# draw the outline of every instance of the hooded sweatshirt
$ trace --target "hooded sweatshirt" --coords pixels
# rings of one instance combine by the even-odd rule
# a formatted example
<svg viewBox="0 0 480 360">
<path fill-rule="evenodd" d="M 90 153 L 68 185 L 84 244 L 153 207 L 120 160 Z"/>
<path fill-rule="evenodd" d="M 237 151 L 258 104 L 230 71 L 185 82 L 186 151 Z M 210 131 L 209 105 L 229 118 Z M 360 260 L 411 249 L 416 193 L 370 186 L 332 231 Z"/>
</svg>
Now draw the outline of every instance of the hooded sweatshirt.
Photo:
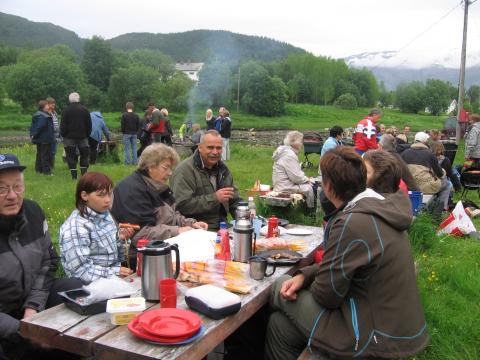
<svg viewBox="0 0 480 360">
<path fill-rule="evenodd" d="M 428 342 L 426 324 L 417 286 L 413 259 L 407 231 L 412 221 L 412 215 L 410 201 L 402 192 L 380 195 L 372 190 L 368 189 L 358 195 L 330 220 L 325 233 L 325 253 L 322 263 L 309 266 L 299 270 L 305 277 L 304 287 L 309 289 L 315 300 L 323 307 L 316 319 L 315 325 L 310 339 L 313 345 L 338 356 L 353 357 L 376 357 L 389 358 L 410 357 L 423 350 Z"/>
</svg>

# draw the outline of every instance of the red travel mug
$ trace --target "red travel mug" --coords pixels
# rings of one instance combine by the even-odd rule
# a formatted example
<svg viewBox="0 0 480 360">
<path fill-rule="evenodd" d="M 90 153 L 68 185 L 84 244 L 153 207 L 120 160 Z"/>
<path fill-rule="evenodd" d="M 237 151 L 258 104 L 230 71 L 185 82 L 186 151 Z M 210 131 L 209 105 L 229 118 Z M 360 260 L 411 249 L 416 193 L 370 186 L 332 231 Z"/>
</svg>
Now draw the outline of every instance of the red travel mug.
<svg viewBox="0 0 480 360">
<path fill-rule="evenodd" d="M 177 297 L 176 280 L 172 278 L 167 278 L 159 281 L 159 290 L 160 308 L 176 308 L 177 302 Z"/>
<path fill-rule="evenodd" d="M 279 235 L 278 222 L 278 218 L 274 215 L 272 215 L 268 220 L 268 227 L 267 234 L 267 238 L 276 237 L 280 236 Z"/>
<path fill-rule="evenodd" d="M 315 263 L 321 263 L 324 255 L 325 250 L 323 248 L 319 248 L 315 251 L 314 255 L 314 259 Z"/>
<path fill-rule="evenodd" d="M 138 252 L 137 251 L 137 255 L 136 272 L 137 276 L 141 276 L 142 272 L 142 254 Z M 148 245 L 149 241 L 148 239 L 139 239 L 137 242 L 137 249 L 145 246 Z"/>
</svg>

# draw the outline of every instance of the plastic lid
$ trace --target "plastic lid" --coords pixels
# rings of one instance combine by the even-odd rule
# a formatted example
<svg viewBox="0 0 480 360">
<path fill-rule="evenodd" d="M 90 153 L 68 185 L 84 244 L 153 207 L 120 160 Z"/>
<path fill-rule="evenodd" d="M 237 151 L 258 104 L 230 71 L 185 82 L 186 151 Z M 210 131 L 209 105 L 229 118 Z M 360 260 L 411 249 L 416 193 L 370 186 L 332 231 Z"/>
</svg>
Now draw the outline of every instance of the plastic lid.
<svg viewBox="0 0 480 360">
<path fill-rule="evenodd" d="M 220 222 L 220 229 L 227 229 L 227 225 L 226 222 Z"/>
<path fill-rule="evenodd" d="M 128 298 L 112 299 L 108 300 L 107 305 L 106 312 L 112 314 L 116 313 L 131 312 L 144 311 L 146 307 L 145 306 L 145 299 L 142 297 L 136 297 L 132 298 Z"/>
<path fill-rule="evenodd" d="M 248 197 L 248 200 L 249 202 L 254 201 L 253 197 Z"/>
</svg>

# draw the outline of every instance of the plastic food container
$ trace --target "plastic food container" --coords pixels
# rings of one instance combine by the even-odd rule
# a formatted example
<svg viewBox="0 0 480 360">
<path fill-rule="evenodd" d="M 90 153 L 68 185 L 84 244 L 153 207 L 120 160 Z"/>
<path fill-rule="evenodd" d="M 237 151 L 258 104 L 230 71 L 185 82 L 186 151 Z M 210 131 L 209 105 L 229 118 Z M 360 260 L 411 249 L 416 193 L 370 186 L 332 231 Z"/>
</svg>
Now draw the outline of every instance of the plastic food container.
<svg viewBox="0 0 480 360">
<path fill-rule="evenodd" d="M 107 305 L 106 312 L 110 314 L 111 323 L 114 325 L 124 325 L 129 323 L 136 316 L 145 310 L 145 299 L 142 297 L 133 297 L 135 298 L 113 299 L 108 300 Z"/>
</svg>

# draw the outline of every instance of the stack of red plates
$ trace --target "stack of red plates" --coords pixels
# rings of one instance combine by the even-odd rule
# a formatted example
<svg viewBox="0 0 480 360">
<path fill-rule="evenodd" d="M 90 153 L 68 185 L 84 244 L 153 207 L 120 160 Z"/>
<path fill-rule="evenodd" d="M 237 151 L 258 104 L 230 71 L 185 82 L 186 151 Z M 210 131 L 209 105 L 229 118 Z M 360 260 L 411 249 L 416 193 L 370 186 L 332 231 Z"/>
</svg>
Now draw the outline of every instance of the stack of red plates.
<svg viewBox="0 0 480 360">
<path fill-rule="evenodd" d="M 132 321 L 128 324 L 128 328 L 135 336 L 148 341 L 160 344 L 178 345 L 188 343 L 195 340 L 203 333 L 204 329 L 201 323 L 201 319 L 196 313 L 186 310 L 174 308 L 162 308 L 147 311 L 139 315 Z"/>
</svg>

